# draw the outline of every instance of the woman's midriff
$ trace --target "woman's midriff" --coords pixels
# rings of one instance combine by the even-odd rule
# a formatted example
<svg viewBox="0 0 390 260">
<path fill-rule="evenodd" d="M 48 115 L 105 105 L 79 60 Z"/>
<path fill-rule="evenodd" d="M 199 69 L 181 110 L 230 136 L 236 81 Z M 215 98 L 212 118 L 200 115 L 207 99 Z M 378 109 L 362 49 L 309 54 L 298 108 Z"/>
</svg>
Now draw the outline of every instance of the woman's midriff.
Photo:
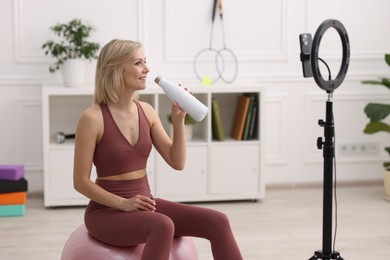
<svg viewBox="0 0 390 260">
<path fill-rule="evenodd" d="M 143 178 L 145 175 L 146 177 L 146 169 L 141 169 L 143 170 L 134 171 L 117 175 L 110 176 L 104 177 L 99 177 L 96 179 L 101 180 L 133 180 Z"/>
</svg>

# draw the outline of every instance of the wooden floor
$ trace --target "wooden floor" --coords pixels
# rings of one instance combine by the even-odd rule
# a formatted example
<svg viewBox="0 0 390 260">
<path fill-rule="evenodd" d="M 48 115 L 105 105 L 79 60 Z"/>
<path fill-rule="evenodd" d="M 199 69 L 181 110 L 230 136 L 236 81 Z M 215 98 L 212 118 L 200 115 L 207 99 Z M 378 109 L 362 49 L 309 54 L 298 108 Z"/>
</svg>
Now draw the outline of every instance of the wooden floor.
<svg viewBox="0 0 390 260">
<path fill-rule="evenodd" d="M 232 227 L 245 260 L 265 259 L 269 260 L 288 259 L 302 260 L 311 258 L 316 250 L 320 250 L 322 246 L 322 188 L 279 188 L 277 189 L 268 189 L 266 199 L 260 202 L 240 202 L 200 204 L 206 207 L 214 208 L 225 212 L 230 218 Z M 372 260 L 383 260 L 390 259 L 390 202 L 383 199 L 383 187 L 374 185 L 353 187 L 338 187 L 338 225 L 336 245 L 336 249 L 344 259 L 351 260 L 367 259 Z M 64 243 L 72 231 L 83 222 L 83 214 L 84 208 L 66 208 L 44 209 L 42 198 L 37 197 L 28 199 L 26 215 L 22 217 L 6 217 L 0 218 L 0 260 L 7 260 L 13 259 L 22 260 L 27 259 L 31 260 L 59 259 Z M 201 260 L 212 259 L 208 241 L 194 238 Z"/>
</svg>

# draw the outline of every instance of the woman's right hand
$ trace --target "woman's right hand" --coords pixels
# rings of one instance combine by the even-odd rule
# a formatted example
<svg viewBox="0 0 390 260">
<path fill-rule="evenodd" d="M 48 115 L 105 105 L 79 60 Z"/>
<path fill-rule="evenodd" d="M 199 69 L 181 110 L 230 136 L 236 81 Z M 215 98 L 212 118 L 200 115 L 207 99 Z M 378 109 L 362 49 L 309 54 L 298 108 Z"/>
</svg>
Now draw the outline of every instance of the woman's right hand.
<svg viewBox="0 0 390 260">
<path fill-rule="evenodd" d="M 133 197 L 128 199 L 124 199 L 122 210 L 127 212 L 136 211 L 152 211 L 154 212 L 156 210 L 155 205 L 156 207 L 156 202 L 152 199 L 149 197 L 141 195 L 137 195 Z"/>
</svg>

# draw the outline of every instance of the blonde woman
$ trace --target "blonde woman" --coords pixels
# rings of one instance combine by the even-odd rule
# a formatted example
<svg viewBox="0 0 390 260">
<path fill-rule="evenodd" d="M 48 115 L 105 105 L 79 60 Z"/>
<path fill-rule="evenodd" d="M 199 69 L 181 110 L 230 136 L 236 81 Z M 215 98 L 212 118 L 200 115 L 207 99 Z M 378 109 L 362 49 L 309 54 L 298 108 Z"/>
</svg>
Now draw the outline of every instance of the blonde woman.
<svg viewBox="0 0 390 260">
<path fill-rule="evenodd" d="M 154 198 L 151 193 L 146 174 L 146 162 L 153 146 L 170 166 L 178 171 L 185 167 L 186 149 L 184 119 L 186 113 L 176 104 L 172 104 L 173 141 L 166 133 L 157 114 L 151 105 L 137 100 L 137 93 L 146 88 L 146 78 L 149 71 L 141 45 L 137 42 L 121 40 L 113 40 L 103 47 L 97 62 L 94 104 L 83 112 L 79 120 L 76 133 L 74 160 L 74 188 L 91 200 L 85 211 L 85 224 L 90 234 L 96 239 L 108 244 L 119 246 L 130 246 L 145 243 L 142 259 L 168 259 L 172 242 L 174 236 L 194 236 L 210 240 L 214 259 L 225 260 L 238 260 L 242 257 L 232 232 L 227 216 L 223 213 L 210 209 L 168 201 L 161 198 Z M 90 178 L 92 164 L 95 165 L 98 177 L 94 183 Z"/>
</svg>

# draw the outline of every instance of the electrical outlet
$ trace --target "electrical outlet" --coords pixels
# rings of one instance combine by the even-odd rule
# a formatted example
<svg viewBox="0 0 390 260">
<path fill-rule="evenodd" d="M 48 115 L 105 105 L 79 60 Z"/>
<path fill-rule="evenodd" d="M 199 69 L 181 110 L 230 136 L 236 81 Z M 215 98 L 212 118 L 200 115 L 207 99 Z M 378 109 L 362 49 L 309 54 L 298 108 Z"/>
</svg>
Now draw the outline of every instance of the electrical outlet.
<svg viewBox="0 0 390 260">
<path fill-rule="evenodd" d="M 355 155 L 374 154 L 378 154 L 379 152 L 379 145 L 378 143 L 366 142 L 353 142 L 349 143 L 343 143 L 338 145 L 338 151 L 340 155 Z"/>
</svg>

